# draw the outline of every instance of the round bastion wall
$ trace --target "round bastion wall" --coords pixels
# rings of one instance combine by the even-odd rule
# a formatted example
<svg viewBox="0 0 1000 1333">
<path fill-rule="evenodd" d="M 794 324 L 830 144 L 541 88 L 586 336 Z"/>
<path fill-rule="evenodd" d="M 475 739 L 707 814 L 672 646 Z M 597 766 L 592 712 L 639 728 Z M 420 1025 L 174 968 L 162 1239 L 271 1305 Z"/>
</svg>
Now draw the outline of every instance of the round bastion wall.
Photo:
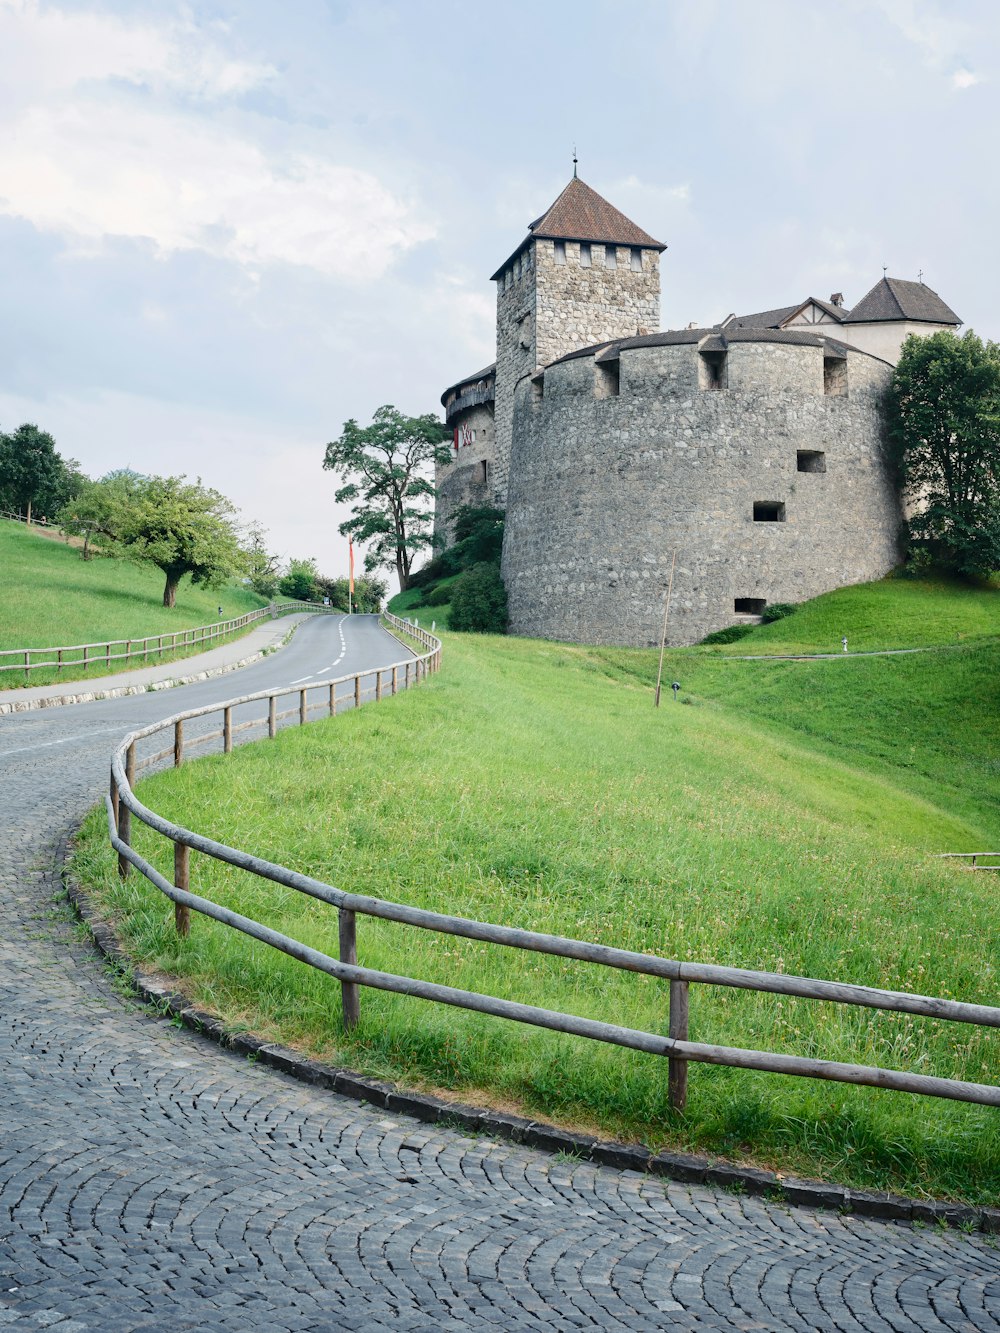
<svg viewBox="0 0 1000 1333">
<path fill-rule="evenodd" d="M 687 342 L 655 343 L 591 350 L 548 366 L 542 380 L 523 380 L 516 392 L 503 564 L 513 633 L 561 640 L 636 646 L 658 645 L 673 552 L 676 560 L 667 643 L 693 644 L 715 629 L 755 618 L 766 603 L 800 601 L 839 586 L 883 577 L 897 562 L 901 509 L 885 460 L 882 402 L 893 368 L 877 358 L 807 337 L 806 345 L 776 341 L 732 341 L 722 356 L 703 355 L 704 329 Z"/>
</svg>

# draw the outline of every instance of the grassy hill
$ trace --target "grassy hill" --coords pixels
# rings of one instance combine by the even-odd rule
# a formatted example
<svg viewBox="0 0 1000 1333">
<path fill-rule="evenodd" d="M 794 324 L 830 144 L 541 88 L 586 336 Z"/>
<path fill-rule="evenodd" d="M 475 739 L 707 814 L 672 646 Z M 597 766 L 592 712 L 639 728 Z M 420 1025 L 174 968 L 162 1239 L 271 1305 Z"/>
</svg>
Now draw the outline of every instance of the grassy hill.
<svg viewBox="0 0 1000 1333">
<path fill-rule="evenodd" d="M 0 519 L 0 649 L 42 648 L 140 637 L 209 624 L 217 620 L 220 605 L 225 619 L 234 618 L 266 603 L 242 584 L 211 591 L 192 586 L 188 578 L 182 582 L 174 609 L 162 607 L 163 575 L 156 568 L 100 557 L 84 562 L 76 549 L 30 531 L 18 522 Z M 51 683 L 57 677 L 52 673 L 32 670 L 29 682 L 20 672 L 0 672 L 0 689 Z M 84 672 L 66 667 L 58 680 L 80 678 Z M 89 670 L 92 678 L 100 671 Z M 112 669 L 124 669 L 119 662 Z"/>
<path fill-rule="evenodd" d="M 737 661 L 711 648 L 669 653 L 666 678 L 682 681 L 681 702 L 651 708 L 656 654 L 449 634 L 441 673 L 425 689 L 142 783 L 143 799 L 170 818 L 342 886 L 442 910 L 680 957 L 993 1002 L 1000 965 L 995 876 L 960 874 L 935 853 L 976 849 L 1000 837 L 996 774 L 1000 768 L 1000 644 L 993 638 L 1000 593 L 885 583 L 850 592 L 895 634 L 906 634 L 902 604 L 930 643 L 960 632 L 969 644 L 905 657 L 769 663 Z M 849 1183 L 986 1202 L 1000 1195 L 1000 1125 L 986 1108 L 734 1070 L 692 1065 L 688 1111 L 670 1111 L 662 1061 L 364 990 L 361 1024 L 349 1040 L 339 1031 L 339 989 L 330 981 L 198 920 L 187 942 L 174 938 L 169 903 L 133 881 L 120 885 L 99 815 L 87 825 L 76 864 L 115 917 L 124 942 L 145 965 L 176 973 L 199 1003 L 332 1061 L 652 1144 L 698 1149 Z M 958 1025 L 703 987 L 691 989 L 692 1038 L 1000 1083 L 997 1035 Z M 363 963 L 663 1032 L 666 986 L 649 980 L 358 920 Z M 198 859 L 197 888 L 336 954 L 336 916 L 286 891 L 255 884 Z M 820 606 L 780 622 L 802 650 L 825 613 Z M 139 845 L 169 874 L 167 847 L 150 834 Z"/>
</svg>

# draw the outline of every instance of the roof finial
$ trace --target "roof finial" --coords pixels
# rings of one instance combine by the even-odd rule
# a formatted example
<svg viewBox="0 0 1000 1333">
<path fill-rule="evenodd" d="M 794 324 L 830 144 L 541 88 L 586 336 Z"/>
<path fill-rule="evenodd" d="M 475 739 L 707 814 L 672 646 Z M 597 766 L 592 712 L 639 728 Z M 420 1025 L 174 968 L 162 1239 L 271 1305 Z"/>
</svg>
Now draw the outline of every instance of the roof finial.
<svg viewBox="0 0 1000 1333">
<path fill-rule="evenodd" d="M 918 271 L 918 280 L 922 285 L 923 281 L 923 271 L 922 269 Z"/>
<path fill-rule="evenodd" d="M 887 265 L 883 264 L 883 274 L 885 278 L 885 276 L 887 272 Z"/>
<path fill-rule="evenodd" d="M 574 143 L 573 152 L 573 178 L 577 179 L 577 164 L 578 162 L 576 145 Z"/>
</svg>

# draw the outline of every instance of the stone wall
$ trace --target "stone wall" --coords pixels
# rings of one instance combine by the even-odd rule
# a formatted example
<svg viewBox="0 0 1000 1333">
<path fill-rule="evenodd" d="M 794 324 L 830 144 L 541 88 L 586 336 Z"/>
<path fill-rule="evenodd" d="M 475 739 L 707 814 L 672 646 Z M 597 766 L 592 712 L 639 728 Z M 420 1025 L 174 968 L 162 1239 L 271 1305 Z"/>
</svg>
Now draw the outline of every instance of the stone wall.
<svg viewBox="0 0 1000 1333">
<path fill-rule="evenodd" d="M 659 253 L 652 249 L 639 250 L 641 269 L 631 269 L 631 248 L 590 245 L 591 266 L 582 266 L 580 242 L 564 242 L 565 263 L 557 262 L 556 243 L 549 239 L 532 240 L 497 281 L 496 455 L 494 462 L 494 483 L 498 505 L 506 504 L 512 441 L 514 402 L 518 388 L 535 370 L 579 348 L 659 329 Z M 608 249 L 614 252 L 617 263 L 614 269 L 608 266 Z"/>
<path fill-rule="evenodd" d="M 860 352 L 847 353 L 847 394 L 824 393 L 823 347 L 764 342 L 730 342 L 722 390 L 699 390 L 700 355 L 694 340 L 677 345 L 649 345 L 621 350 L 618 394 L 591 355 L 548 368 L 540 400 L 527 382 L 517 389 L 503 565 L 513 632 L 562 640 L 642 646 L 658 643 L 672 553 L 678 553 L 667 642 L 689 645 L 716 629 L 748 617 L 735 611 L 736 599 L 797 602 L 839 586 L 881 577 L 894 566 L 901 511 L 885 465 L 881 402 L 892 368 Z M 781 516 L 781 521 L 754 521 L 754 502 Z"/>
<path fill-rule="evenodd" d="M 436 469 L 435 482 L 437 490 L 434 525 L 435 540 L 450 546 L 452 538 L 450 527 L 455 510 L 463 504 L 486 505 L 494 503 L 493 468 L 495 441 L 495 423 L 491 404 L 466 409 L 453 423 L 460 428 L 467 426 L 476 436 L 474 442 L 453 453 L 452 461 Z"/>
</svg>

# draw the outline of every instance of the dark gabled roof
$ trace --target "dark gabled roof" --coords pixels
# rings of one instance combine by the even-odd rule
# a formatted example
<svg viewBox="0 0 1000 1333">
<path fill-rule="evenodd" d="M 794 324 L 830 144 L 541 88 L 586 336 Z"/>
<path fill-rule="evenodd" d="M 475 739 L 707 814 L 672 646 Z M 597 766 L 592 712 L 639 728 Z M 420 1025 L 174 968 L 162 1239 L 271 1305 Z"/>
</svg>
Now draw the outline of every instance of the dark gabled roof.
<svg viewBox="0 0 1000 1333">
<path fill-rule="evenodd" d="M 443 392 L 440 400 L 444 405 L 444 400 L 449 393 L 466 385 L 495 376 L 496 366 L 495 362 L 483 369 L 463 378 L 449 386 Z"/>
<path fill-rule="evenodd" d="M 651 249 L 661 252 L 668 248 L 628 218 L 583 181 L 574 176 L 547 211 L 528 226 L 529 234 L 491 278 L 495 281 L 510 263 L 533 238 L 582 241 Z"/>
<path fill-rule="evenodd" d="M 575 359 L 599 354 L 601 360 L 611 360 L 623 350 L 636 348 L 680 345 L 705 344 L 707 350 L 725 350 L 730 344 L 752 342 L 787 344 L 822 348 L 826 354 L 839 359 L 851 352 L 884 360 L 843 341 L 802 329 L 741 328 L 715 326 L 672 331 L 623 339 L 576 350 L 550 363 L 555 365 Z"/>
<path fill-rule="evenodd" d="M 730 315 L 722 324 L 723 328 L 741 327 L 746 328 L 769 328 L 774 329 L 782 327 L 786 321 L 792 318 L 811 304 L 815 305 L 823 310 L 837 322 L 843 322 L 849 312 L 831 302 L 811 297 L 795 305 L 789 306 L 742 316 Z"/>
<path fill-rule="evenodd" d="M 845 323 L 908 321 L 958 326 L 963 322 L 938 295 L 923 283 L 883 277 L 858 303 L 846 318 Z"/>
</svg>

